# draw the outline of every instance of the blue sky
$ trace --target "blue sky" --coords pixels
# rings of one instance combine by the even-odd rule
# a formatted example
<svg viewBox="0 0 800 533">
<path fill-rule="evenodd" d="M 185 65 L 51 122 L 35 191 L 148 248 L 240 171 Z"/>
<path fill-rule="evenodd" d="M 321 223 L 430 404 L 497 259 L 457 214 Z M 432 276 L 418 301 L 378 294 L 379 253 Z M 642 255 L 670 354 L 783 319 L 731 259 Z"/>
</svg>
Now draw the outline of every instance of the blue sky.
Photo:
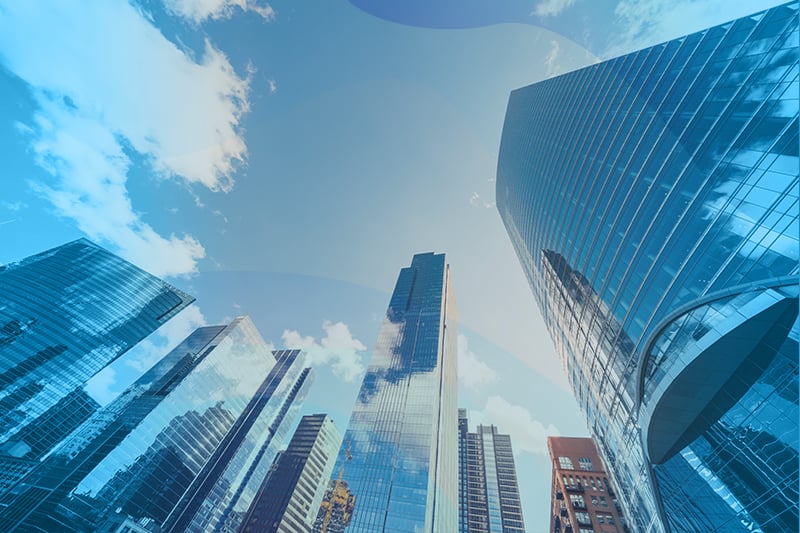
<svg viewBox="0 0 800 533">
<path fill-rule="evenodd" d="M 494 423 L 513 436 L 527 526 L 535 532 L 548 520 L 550 474 L 544 436 L 587 434 L 494 204 L 494 174 L 505 106 L 511 90 L 606 58 L 710 26 L 781 2 L 717 0 L 512 0 L 501 14 L 489 0 L 409 2 L 403 11 L 393 2 L 373 2 L 369 13 L 360 8 L 362 1 L 258 2 L 247 0 L 189 0 L 143 1 L 105 0 L 94 2 L 0 2 L 0 136 L 4 177 L 0 182 L 0 263 L 9 262 L 84 235 L 197 296 L 198 302 L 133 353 L 93 380 L 91 391 L 106 399 L 196 326 L 250 313 L 269 343 L 307 348 L 319 372 L 305 411 L 330 411 L 343 431 L 397 274 L 417 251 L 447 252 L 452 271 L 460 320 L 460 404 L 470 409 L 472 422 Z"/>
</svg>

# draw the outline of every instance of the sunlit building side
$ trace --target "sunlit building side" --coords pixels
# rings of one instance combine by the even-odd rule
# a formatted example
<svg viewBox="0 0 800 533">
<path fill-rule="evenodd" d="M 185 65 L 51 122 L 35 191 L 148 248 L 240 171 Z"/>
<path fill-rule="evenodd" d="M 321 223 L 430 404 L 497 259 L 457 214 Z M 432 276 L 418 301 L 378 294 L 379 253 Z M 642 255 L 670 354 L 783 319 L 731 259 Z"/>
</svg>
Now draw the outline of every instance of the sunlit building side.
<svg viewBox="0 0 800 533">
<path fill-rule="evenodd" d="M 479 424 L 474 432 L 469 431 L 468 417 L 465 409 L 459 409 L 459 531 L 463 533 L 526 533 L 523 517 L 516 470 L 510 436 L 499 432 L 496 426 Z"/>
<path fill-rule="evenodd" d="M 286 449 L 278 454 L 269 471 L 266 478 L 243 520 L 239 531 L 243 533 L 268 533 L 272 532 L 289 533 L 310 533 L 316 519 L 323 500 L 341 442 L 341 434 L 330 417 L 323 413 L 303 416 Z"/>
</svg>

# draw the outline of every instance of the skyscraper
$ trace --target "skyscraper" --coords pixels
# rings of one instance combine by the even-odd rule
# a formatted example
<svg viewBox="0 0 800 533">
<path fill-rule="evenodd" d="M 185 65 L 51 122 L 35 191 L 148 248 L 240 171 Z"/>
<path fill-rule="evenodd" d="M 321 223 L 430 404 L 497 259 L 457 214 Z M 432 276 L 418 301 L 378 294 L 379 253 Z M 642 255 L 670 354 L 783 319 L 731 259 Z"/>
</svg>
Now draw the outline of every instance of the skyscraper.
<svg viewBox="0 0 800 533">
<path fill-rule="evenodd" d="M 293 533 L 310 532 L 321 505 L 341 442 L 341 435 L 331 418 L 326 414 L 305 415 L 301 420 L 286 450 L 278 454 L 267 476 L 242 523 L 241 532 L 278 532 Z"/>
<path fill-rule="evenodd" d="M 203 525 L 194 529 L 231 526 L 234 531 L 267 471 L 281 441 L 290 428 L 292 416 L 310 380 L 298 351 L 278 352 L 273 356 L 249 319 L 241 316 L 227 326 L 211 326 L 198 329 L 109 405 L 101 409 L 81 425 L 37 467 L 0 498 L 0 530 L 77 531 L 115 530 L 122 522 L 162 531 L 168 530 L 170 517 L 194 519 L 195 504 L 203 503 Z"/>
<path fill-rule="evenodd" d="M 468 432 L 468 420 L 466 410 L 459 408 L 459 531 L 463 533 L 524 533 L 525 529 L 510 436 L 505 434 L 500 434 L 494 425 L 478 425 L 475 432 Z"/>
<path fill-rule="evenodd" d="M 580 533 L 601 531 L 605 533 L 626 533 L 630 531 L 620 512 L 620 506 L 592 440 L 588 438 L 562 437 L 548 437 L 548 448 L 553 466 L 550 533 L 566 533 L 571 530 L 576 533 Z"/>
<path fill-rule="evenodd" d="M 88 379 L 159 327 L 193 301 L 192 297 L 86 240 L 81 239 L 8 265 L 0 266 L 0 416 L 0 494 L 34 466 L 100 406 L 82 389 Z"/>
<path fill-rule="evenodd" d="M 635 531 L 791 531 L 798 523 L 798 232 L 798 1 L 513 91 L 509 100 L 499 157 L 496 195 L 498 208 L 609 474 L 618 488 L 625 515 Z"/>
<path fill-rule="evenodd" d="M 456 316 L 448 265 L 443 254 L 426 253 L 415 255 L 410 266 L 401 270 L 347 429 L 334 473 L 344 468 L 343 478 L 356 501 L 348 532 L 432 532 L 456 531 L 458 521 L 457 448 L 457 385 Z"/>
</svg>

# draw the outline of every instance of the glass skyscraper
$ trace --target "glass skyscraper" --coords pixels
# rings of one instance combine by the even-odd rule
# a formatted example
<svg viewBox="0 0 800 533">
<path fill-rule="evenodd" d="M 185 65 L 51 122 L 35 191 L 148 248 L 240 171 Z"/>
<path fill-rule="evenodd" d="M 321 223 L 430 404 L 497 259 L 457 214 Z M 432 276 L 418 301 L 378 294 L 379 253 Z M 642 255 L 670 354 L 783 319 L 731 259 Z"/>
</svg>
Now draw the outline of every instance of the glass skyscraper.
<svg viewBox="0 0 800 533">
<path fill-rule="evenodd" d="M 200 327 L 108 406 L 98 410 L 25 477 L 12 486 L 0 500 L 0 531 L 114 531 L 123 524 L 134 524 L 138 531 L 235 531 L 293 422 L 292 418 L 310 380 L 299 351 L 270 352 L 249 318 L 240 317 L 227 326 Z"/>
<path fill-rule="evenodd" d="M 356 501 L 347 532 L 431 532 L 458 531 L 457 356 L 456 314 L 449 269 L 443 254 L 426 253 L 415 255 L 410 266 L 401 270 L 347 429 L 334 472 L 344 468 L 343 478 Z"/>
<path fill-rule="evenodd" d="M 82 388 L 88 379 L 159 327 L 193 301 L 192 297 L 86 240 L 81 239 L 11 264 L 0 266 L 0 448 L 0 494 L 34 466 L 79 425 L 100 407 Z"/>
<path fill-rule="evenodd" d="M 466 410 L 459 408 L 459 533 L 525 533 L 516 470 L 510 436 L 499 432 L 494 425 L 478 425 L 475 432 L 469 432 L 468 421 Z"/>
<path fill-rule="evenodd" d="M 516 90 L 509 100 L 498 163 L 496 203 L 608 472 L 619 489 L 624 512 L 635 531 L 793 531 L 798 525 L 798 212 L 798 97 L 798 1 Z"/>
</svg>

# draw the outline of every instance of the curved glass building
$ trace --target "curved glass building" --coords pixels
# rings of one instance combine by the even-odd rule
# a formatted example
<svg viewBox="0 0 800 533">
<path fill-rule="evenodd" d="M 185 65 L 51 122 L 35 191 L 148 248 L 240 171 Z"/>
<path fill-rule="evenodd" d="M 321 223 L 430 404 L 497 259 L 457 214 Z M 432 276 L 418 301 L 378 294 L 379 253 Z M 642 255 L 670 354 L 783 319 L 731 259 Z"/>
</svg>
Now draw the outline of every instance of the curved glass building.
<svg viewBox="0 0 800 533">
<path fill-rule="evenodd" d="M 498 163 L 496 203 L 603 459 L 621 492 L 619 499 L 635 531 L 795 531 L 798 524 L 798 176 L 800 169 L 798 142 L 798 1 L 516 90 L 509 100 Z"/>
</svg>

